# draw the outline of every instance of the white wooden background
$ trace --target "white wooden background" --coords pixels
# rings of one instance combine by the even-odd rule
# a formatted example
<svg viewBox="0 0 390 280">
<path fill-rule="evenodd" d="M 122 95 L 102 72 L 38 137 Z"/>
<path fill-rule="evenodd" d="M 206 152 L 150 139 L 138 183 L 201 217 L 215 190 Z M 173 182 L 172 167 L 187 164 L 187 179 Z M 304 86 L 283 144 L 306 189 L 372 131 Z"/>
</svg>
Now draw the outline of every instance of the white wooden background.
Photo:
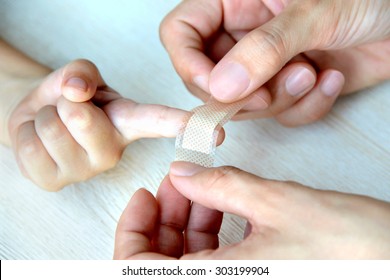
<svg viewBox="0 0 390 280">
<path fill-rule="evenodd" d="M 44 64 L 57 68 L 76 58 L 87 58 L 96 63 L 108 83 L 122 94 L 139 102 L 164 104 L 190 110 L 200 103 L 186 91 L 159 41 L 158 28 L 161 19 L 180 1 L 176 0 L 111 1 L 77 0 L 62 1 L 28 0 L 0 0 L 0 36 Z M 10 149 L 0 145 L 0 259 L 108 259 L 112 258 L 114 231 L 119 217 L 132 194 L 140 187 L 145 187 L 155 193 L 174 156 L 174 139 L 140 140 L 130 145 L 117 167 L 88 181 L 70 186 L 58 193 L 49 193 L 41 190 L 21 176 Z M 299 128 L 289 129 L 281 126 L 273 120 L 255 120 L 226 124 L 227 139 L 218 152 L 217 165 L 233 165 L 267 178 L 293 180 L 318 188 L 364 194 L 390 201 L 390 82 L 371 89 L 340 99 L 327 118 L 315 124 Z M 239 240 L 242 234 L 244 222 L 237 217 L 227 216 L 220 237 L 222 244 Z"/>
</svg>

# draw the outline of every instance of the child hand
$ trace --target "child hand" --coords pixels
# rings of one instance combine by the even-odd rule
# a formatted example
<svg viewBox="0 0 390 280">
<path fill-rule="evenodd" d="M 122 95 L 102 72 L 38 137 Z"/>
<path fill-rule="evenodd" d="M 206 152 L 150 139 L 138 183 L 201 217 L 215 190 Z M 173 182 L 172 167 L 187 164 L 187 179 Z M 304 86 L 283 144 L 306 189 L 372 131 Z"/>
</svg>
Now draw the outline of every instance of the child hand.
<svg viewBox="0 0 390 280">
<path fill-rule="evenodd" d="M 85 60 L 76 60 L 48 75 L 31 93 L 20 102 L 9 118 L 9 134 L 19 167 L 24 175 L 43 188 L 49 191 L 57 191 L 66 185 L 76 182 L 85 180 L 115 166 L 120 159 L 124 149 L 130 142 L 143 137 L 174 137 L 186 111 L 158 105 L 141 105 L 123 97 L 106 85 L 95 65 Z"/>
</svg>

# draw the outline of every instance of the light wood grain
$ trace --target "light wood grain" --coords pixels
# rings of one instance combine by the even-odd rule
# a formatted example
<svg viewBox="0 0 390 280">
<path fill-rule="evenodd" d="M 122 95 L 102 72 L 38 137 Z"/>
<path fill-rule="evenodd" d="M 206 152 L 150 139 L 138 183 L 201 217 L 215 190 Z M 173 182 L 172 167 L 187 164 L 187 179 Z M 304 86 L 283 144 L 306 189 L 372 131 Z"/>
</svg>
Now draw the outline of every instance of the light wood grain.
<svg viewBox="0 0 390 280">
<path fill-rule="evenodd" d="M 76 58 L 87 58 L 96 63 L 108 83 L 122 94 L 139 102 L 164 104 L 185 109 L 190 109 L 201 103 L 186 91 L 159 41 L 158 28 L 161 18 L 180 1 L 167 0 L 163 1 L 88 1 L 0 0 L 0 33 L 3 38 L 46 65 L 56 68 Z M 117 167 L 88 181 L 70 186 L 58 193 L 46 193 L 21 176 L 10 149 L 0 145 L 0 259 L 110 259 L 112 255 L 114 234 L 117 221 L 132 194 L 140 187 L 145 187 L 155 193 L 174 156 L 174 139 L 147 139 L 131 144 Z M 217 165 L 233 165 L 267 178 L 296 181 L 318 188 L 363 194 L 390 201 L 390 83 L 385 83 L 374 88 L 340 99 L 328 117 L 316 124 L 292 129 L 284 128 L 273 120 L 254 120 L 237 123 L 233 122 L 226 125 L 227 139 L 217 152 Z M 234 242 L 241 238 L 245 222 L 236 217 L 227 215 L 220 237 L 222 244 Z"/>
</svg>

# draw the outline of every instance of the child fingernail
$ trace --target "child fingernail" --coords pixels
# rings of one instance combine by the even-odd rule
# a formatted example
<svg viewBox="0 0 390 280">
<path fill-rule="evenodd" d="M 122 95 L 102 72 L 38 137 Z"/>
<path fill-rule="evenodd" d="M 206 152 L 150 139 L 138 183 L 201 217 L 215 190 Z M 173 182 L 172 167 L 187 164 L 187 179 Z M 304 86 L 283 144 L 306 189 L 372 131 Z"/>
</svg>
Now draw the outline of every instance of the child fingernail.
<svg viewBox="0 0 390 280">
<path fill-rule="evenodd" d="M 69 79 L 68 79 L 66 83 L 64 84 L 68 87 L 72 87 L 78 89 L 82 91 L 87 91 L 88 87 L 88 85 L 86 81 L 78 77 L 73 77 Z"/>
<path fill-rule="evenodd" d="M 183 177 L 187 177 L 192 176 L 206 169 L 207 168 L 188 162 L 178 161 L 172 163 L 170 169 L 170 174 L 176 176 Z"/>
</svg>

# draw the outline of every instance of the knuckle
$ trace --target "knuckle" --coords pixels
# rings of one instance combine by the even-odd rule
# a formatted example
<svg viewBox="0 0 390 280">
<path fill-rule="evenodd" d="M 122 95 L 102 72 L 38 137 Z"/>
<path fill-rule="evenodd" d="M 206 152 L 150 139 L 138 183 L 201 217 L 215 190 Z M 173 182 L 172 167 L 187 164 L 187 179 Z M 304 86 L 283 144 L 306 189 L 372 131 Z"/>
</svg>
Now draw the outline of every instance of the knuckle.
<svg viewBox="0 0 390 280">
<path fill-rule="evenodd" d="M 93 159 L 91 159 L 91 161 L 92 173 L 97 174 L 113 168 L 116 166 L 121 159 L 123 153 L 122 149 L 113 149 L 102 154 L 98 155 Z M 87 179 L 89 178 L 84 178 Z"/>
<path fill-rule="evenodd" d="M 25 159 L 34 158 L 42 152 L 43 147 L 39 139 L 35 137 L 31 137 L 33 138 L 25 138 L 19 141 L 19 154 L 21 158 L 27 158 Z"/>
<path fill-rule="evenodd" d="M 285 44 L 286 40 L 285 41 L 285 36 L 282 30 L 277 29 L 279 28 L 275 28 L 271 31 L 265 31 L 266 35 L 264 38 L 266 46 L 267 47 L 279 58 L 279 60 L 283 61 L 285 56 L 286 52 L 288 49 Z"/>
<path fill-rule="evenodd" d="M 87 131 L 91 130 L 94 126 L 94 115 L 91 108 L 84 106 L 85 107 L 77 106 L 72 106 L 67 114 L 66 118 L 66 122 L 73 127 L 82 131 Z"/>
<path fill-rule="evenodd" d="M 162 125 L 163 124 L 168 120 L 169 120 L 169 113 L 171 109 L 170 107 L 166 106 L 160 106 L 162 107 L 158 107 L 158 109 L 156 111 L 156 122 L 158 125 Z"/>
<path fill-rule="evenodd" d="M 62 138 L 64 135 L 60 121 L 58 117 L 54 116 L 47 117 L 49 116 L 45 115 L 41 116 L 38 115 L 44 110 L 41 110 L 38 114 L 35 124 L 38 135 L 52 142 L 56 141 Z"/>
<path fill-rule="evenodd" d="M 187 57 L 189 49 L 196 48 L 197 40 L 193 39 L 189 40 L 188 45 L 186 46 L 179 45 L 172 39 L 176 33 L 180 31 L 184 26 L 192 28 L 187 22 L 178 20 L 175 18 L 174 14 L 168 14 L 162 21 L 159 28 L 159 32 L 160 40 L 167 52 L 170 56 L 173 65 L 176 71 L 180 76 L 184 83 L 193 83 L 193 73 L 191 73 L 190 68 L 192 68 L 187 59 L 182 59 Z"/>
<path fill-rule="evenodd" d="M 286 61 L 288 56 L 287 51 L 290 49 L 286 46 L 287 42 L 284 32 L 275 26 L 272 30 L 262 29 L 259 37 L 258 32 L 252 32 L 247 34 L 246 39 L 248 43 L 251 47 L 247 49 L 254 49 L 260 51 L 256 51 L 257 55 L 262 56 L 260 59 L 270 65 L 270 67 L 274 68 L 278 67 Z M 267 53 L 267 60 L 264 60 L 263 53 Z"/>
<path fill-rule="evenodd" d="M 243 171 L 242 170 L 232 166 L 222 166 L 224 167 L 216 168 L 214 169 L 210 179 L 209 182 L 210 187 L 215 187 L 222 186 L 227 187 L 235 183 L 235 178 L 240 175 Z"/>
<path fill-rule="evenodd" d="M 78 182 L 84 182 L 98 174 L 100 172 L 94 172 L 89 164 L 77 164 L 76 165 L 66 169 L 62 171 L 62 182 L 63 180 L 62 186 L 66 186 L 66 185 Z"/>
<path fill-rule="evenodd" d="M 120 151 L 116 151 L 112 153 L 111 154 L 109 158 L 106 163 L 106 169 L 110 169 L 114 168 L 121 159 L 122 155 L 122 152 Z"/>
</svg>

